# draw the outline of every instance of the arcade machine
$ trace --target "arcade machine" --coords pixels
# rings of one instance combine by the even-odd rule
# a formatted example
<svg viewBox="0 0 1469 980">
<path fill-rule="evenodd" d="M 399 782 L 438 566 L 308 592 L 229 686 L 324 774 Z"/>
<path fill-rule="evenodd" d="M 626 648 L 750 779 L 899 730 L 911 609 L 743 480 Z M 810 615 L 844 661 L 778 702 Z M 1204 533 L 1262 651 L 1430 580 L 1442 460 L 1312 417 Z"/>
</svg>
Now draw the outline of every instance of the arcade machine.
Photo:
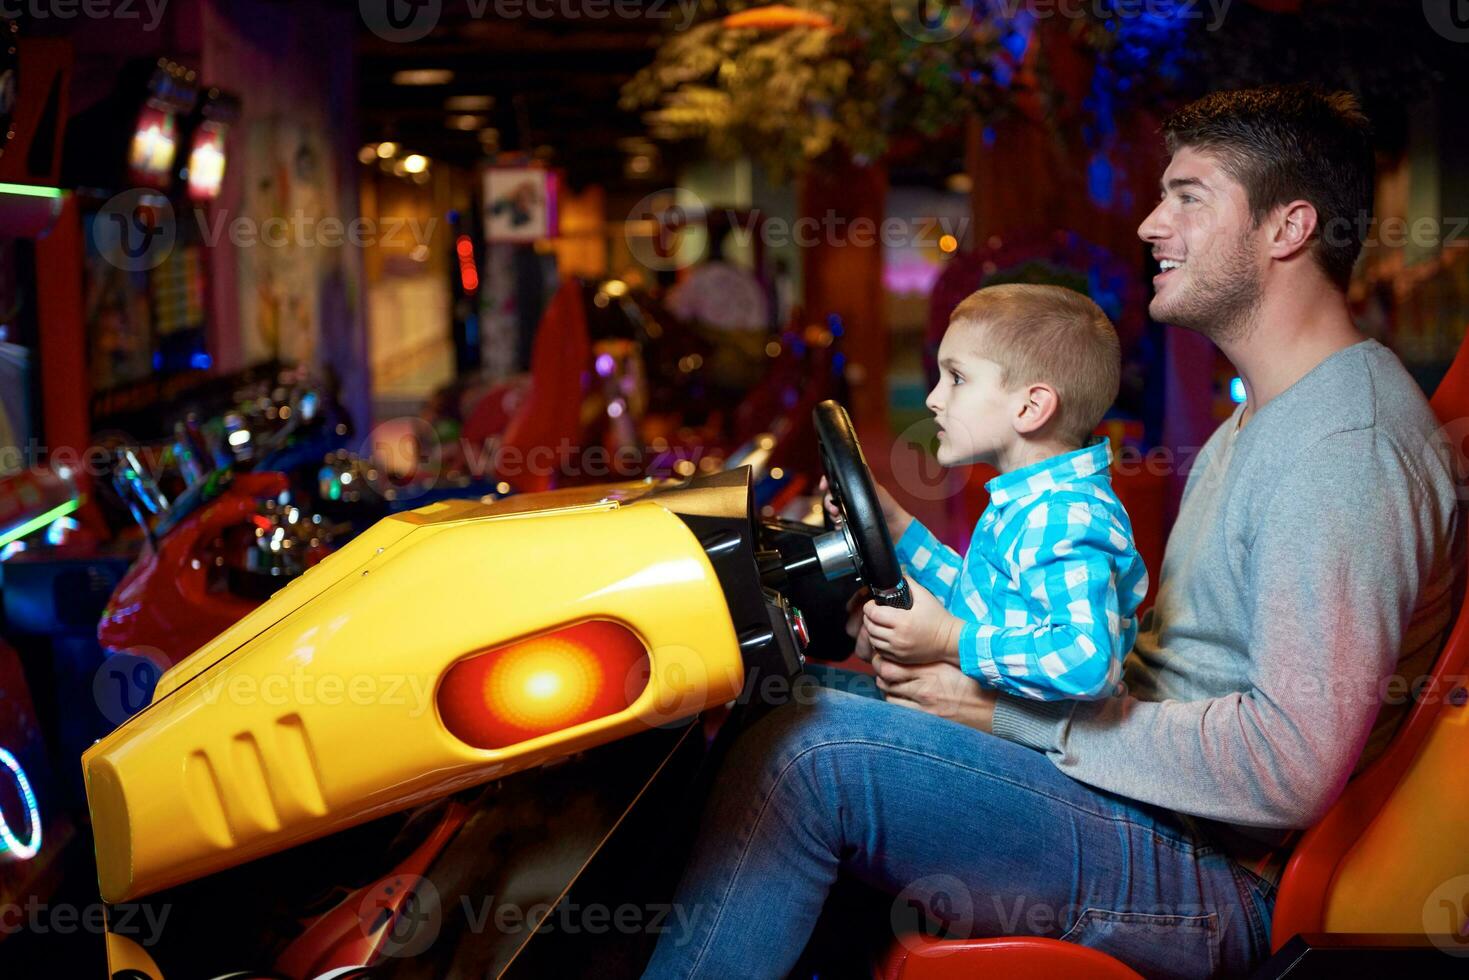
<svg viewBox="0 0 1469 980">
<path fill-rule="evenodd" d="M 75 260 L 80 234 L 75 199 L 58 185 L 61 139 L 71 61 L 70 45 L 59 39 L 21 39 L 14 24 L 0 19 L 0 591 L 11 598 L 11 557 L 42 540 L 61 540 L 61 532 L 73 523 L 85 489 L 82 474 L 44 466 L 43 448 L 81 447 L 86 441 L 85 398 L 73 382 L 81 367 L 80 267 Z M 75 832 L 67 809 L 82 812 L 80 796 L 67 797 L 54 778 L 60 756 L 54 735 L 53 672 L 48 658 L 22 655 L 9 616 L 0 621 L 0 908 L 50 901 L 61 876 L 61 854 Z M 0 942 L 10 938 L 11 929 L 0 929 Z"/>
<path fill-rule="evenodd" d="M 76 115 L 68 126 L 64 178 L 83 199 L 85 304 L 94 426 L 107 428 L 112 417 L 155 406 L 188 375 L 211 367 L 205 336 L 207 300 L 201 233 L 191 213 L 194 202 L 207 202 L 216 194 L 223 171 L 225 133 L 238 105 L 214 91 L 202 99 L 196 71 L 167 59 L 130 63 L 110 96 Z M 132 432 L 133 437 L 148 438 L 152 433 Z"/>
<path fill-rule="evenodd" d="M 174 191 L 201 203 L 216 194 L 223 171 L 225 134 L 238 113 L 238 101 L 217 91 L 201 93 L 193 71 L 168 60 L 135 63 L 123 74 L 112 95 L 66 121 L 69 50 L 53 41 L 20 39 L 14 142 L 0 162 L 15 186 L 0 204 L 0 280 L 12 345 L 0 362 L 20 377 L 5 424 L 25 451 L 14 453 L 25 472 L 10 478 L 16 520 L 7 521 L 5 484 L 0 483 L 0 535 L 32 533 L 2 554 L 7 634 L 24 655 L 43 728 L 51 738 L 61 784 L 75 805 L 83 800 L 77 767 L 65 763 L 116 723 L 95 626 L 140 542 L 95 504 L 109 492 L 106 463 L 92 448 L 95 432 L 132 427 L 131 438 L 151 438 L 162 419 L 156 407 L 179 384 L 200 381 L 210 364 L 205 345 L 206 295 L 197 222 L 175 220 Z M 83 533 L 68 542 L 53 519 L 76 509 Z M 75 481 L 69 500 L 60 492 Z"/>
</svg>

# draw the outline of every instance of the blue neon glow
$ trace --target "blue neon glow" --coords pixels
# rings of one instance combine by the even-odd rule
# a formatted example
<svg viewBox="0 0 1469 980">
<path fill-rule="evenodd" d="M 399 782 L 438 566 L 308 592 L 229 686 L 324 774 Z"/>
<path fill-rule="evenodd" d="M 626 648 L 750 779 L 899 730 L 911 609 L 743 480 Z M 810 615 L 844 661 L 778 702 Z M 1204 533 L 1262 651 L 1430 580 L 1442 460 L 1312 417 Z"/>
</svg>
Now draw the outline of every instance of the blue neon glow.
<svg viewBox="0 0 1469 980">
<path fill-rule="evenodd" d="M 1033 25 L 1026 18 L 1014 20 L 1014 28 L 1001 38 L 1001 45 L 1017 62 L 1023 59 L 1030 42 Z"/>
<path fill-rule="evenodd" d="M 67 533 L 78 530 L 80 526 L 78 521 L 71 517 L 62 517 L 53 522 L 45 531 L 45 542 L 52 547 L 62 544 Z"/>
<path fill-rule="evenodd" d="M 1238 377 L 1234 377 L 1230 383 L 1230 396 L 1233 402 L 1240 404 L 1244 403 L 1247 399 L 1247 392 L 1242 378 Z"/>
<path fill-rule="evenodd" d="M 190 367 L 197 370 L 209 370 L 212 366 L 212 358 L 208 353 L 202 352 L 194 352 L 190 358 Z"/>
<path fill-rule="evenodd" d="M 1101 152 L 1093 155 L 1088 165 L 1088 192 L 1091 199 L 1101 207 L 1106 208 L 1112 205 L 1114 197 L 1114 174 L 1112 166 Z"/>
<path fill-rule="evenodd" d="M 0 748 L 0 764 L 9 770 L 19 791 L 30 828 L 29 839 L 22 842 L 6 822 L 4 815 L 0 812 L 0 860 L 26 861 L 35 857 L 40 851 L 42 840 L 41 820 L 36 798 L 28 778 L 15 756 L 7 750 Z"/>
</svg>

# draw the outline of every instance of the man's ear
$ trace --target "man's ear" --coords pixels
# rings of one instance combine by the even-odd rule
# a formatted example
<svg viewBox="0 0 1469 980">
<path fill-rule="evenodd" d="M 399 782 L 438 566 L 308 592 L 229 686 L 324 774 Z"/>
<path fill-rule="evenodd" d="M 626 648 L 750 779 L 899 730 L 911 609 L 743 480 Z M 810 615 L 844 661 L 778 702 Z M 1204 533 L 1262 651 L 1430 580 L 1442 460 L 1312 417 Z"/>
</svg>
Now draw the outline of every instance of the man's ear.
<svg viewBox="0 0 1469 980">
<path fill-rule="evenodd" d="M 1045 383 L 1033 383 L 1022 389 L 1019 410 L 1013 420 L 1015 431 L 1021 435 L 1033 435 L 1046 426 L 1056 415 L 1059 410 L 1059 396 L 1054 388 Z"/>
<path fill-rule="evenodd" d="M 1319 232 L 1328 233 L 1333 229 L 1319 229 L 1317 209 L 1310 202 L 1303 200 L 1294 200 L 1276 209 L 1272 217 L 1273 227 L 1268 249 L 1270 257 L 1283 260 L 1291 258 L 1308 247 Z M 1342 234 L 1345 229 L 1337 229 L 1336 234 Z"/>
</svg>

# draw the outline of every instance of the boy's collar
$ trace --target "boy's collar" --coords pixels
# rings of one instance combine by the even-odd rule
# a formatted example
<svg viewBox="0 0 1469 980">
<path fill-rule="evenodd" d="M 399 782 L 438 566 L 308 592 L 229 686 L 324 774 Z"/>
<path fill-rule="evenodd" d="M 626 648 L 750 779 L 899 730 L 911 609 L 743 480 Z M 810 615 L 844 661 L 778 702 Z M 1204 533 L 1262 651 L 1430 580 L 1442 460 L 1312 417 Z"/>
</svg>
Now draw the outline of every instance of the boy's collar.
<svg viewBox="0 0 1469 980">
<path fill-rule="evenodd" d="M 993 504 L 1002 506 L 1012 501 L 1107 471 L 1112 460 L 1111 440 L 1099 437 L 1090 444 L 1079 449 L 1046 459 L 995 478 L 986 483 L 985 487 Z"/>
</svg>

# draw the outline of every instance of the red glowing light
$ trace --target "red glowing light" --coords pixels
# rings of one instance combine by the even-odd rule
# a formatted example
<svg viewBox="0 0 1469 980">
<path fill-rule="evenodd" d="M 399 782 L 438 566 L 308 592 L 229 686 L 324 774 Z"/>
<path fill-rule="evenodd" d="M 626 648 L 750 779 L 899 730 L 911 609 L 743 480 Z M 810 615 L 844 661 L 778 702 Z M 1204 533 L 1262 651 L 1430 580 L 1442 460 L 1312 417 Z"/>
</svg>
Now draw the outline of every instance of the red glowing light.
<svg viewBox="0 0 1469 980">
<path fill-rule="evenodd" d="M 461 285 L 466 294 L 475 291 L 479 285 L 479 277 L 474 259 L 473 244 L 469 236 L 461 235 L 456 242 L 456 251 L 459 257 Z"/>
<path fill-rule="evenodd" d="M 634 702 L 647 685 L 649 670 L 647 652 L 641 640 L 624 626 L 606 621 L 591 621 L 478 654 L 454 664 L 445 674 L 437 696 L 444 725 L 459 739 L 478 748 L 501 748 L 620 712 Z"/>
</svg>

